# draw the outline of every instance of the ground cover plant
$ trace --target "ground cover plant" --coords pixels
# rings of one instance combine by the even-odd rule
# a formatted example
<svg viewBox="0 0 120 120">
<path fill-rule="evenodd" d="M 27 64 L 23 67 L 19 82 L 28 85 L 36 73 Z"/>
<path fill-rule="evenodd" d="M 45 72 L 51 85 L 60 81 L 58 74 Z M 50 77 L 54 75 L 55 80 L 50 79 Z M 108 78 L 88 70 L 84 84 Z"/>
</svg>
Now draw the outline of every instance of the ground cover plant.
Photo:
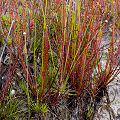
<svg viewBox="0 0 120 120">
<path fill-rule="evenodd" d="M 91 120 L 95 119 L 95 115 L 99 107 L 100 102 L 104 95 L 107 95 L 107 87 L 115 78 L 119 74 L 120 70 L 119 64 L 120 42 L 119 38 L 116 41 L 116 34 L 120 35 L 120 4 L 119 0 L 69 0 L 21 0 L 0 0 L 0 49 L 1 47 L 0 56 L 0 68 L 1 74 L 0 87 L 0 114 L 3 119 L 15 119 L 15 115 L 19 119 L 58 119 L 70 119 L 74 116 L 81 120 Z M 109 44 L 105 45 L 101 44 L 105 35 L 105 27 L 111 23 L 111 39 L 109 40 Z M 104 49 L 107 51 L 106 59 L 103 64 Z M 11 97 L 11 89 L 15 89 L 15 94 Z M 3 112 L 8 108 L 8 113 Z M 107 103 L 109 104 L 109 99 L 107 99 Z M 23 105 L 21 107 L 21 100 Z M 13 104 L 14 100 L 16 104 Z M 21 110 L 23 114 L 20 114 Z"/>
</svg>

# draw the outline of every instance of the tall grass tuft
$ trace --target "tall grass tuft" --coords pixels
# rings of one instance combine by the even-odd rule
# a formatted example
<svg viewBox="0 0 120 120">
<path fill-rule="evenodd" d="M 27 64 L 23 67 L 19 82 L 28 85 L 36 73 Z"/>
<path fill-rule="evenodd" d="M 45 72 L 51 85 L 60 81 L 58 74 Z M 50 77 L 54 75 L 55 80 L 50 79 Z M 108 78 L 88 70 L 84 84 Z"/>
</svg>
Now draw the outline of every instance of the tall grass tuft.
<svg viewBox="0 0 120 120">
<path fill-rule="evenodd" d="M 23 78 L 27 85 L 27 102 L 30 107 L 32 102 L 37 104 L 36 111 L 40 110 L 38 107 L 41 107 L 41 112 L 43 114 L 47 112 L 48 108 L 47 104 L 54 106 L 64 99 L 68 99 L 68 102 L 72 97 L 77 99 L 79 104 L 83 104 L 83 108 L 80 108 L 84 111 L 81 116 L 86 116 L 87 120 L 93 115 L 97 108 L 96 105 L 100 100 L 104 96 L 99 94 L 106 90 L 106 89 L 110 82 L 112 82 L 119 73 L 120 71 L 119 62 L 118 60 L 120 48 L 120 40 L 116 46 L 116 42 L 115 37 L 118 33 L 120 36 L 119 27 L 119 5 L 118 7 L 119 1 L 117 0 L 99 0 L 95 1 L 87 0 L 40 0 L 37 1 L 33 0 L 24 0 L 22 1 L 18 0 L 8 1 L 2 0 L 0 3 L 0 40 L 1 45 L 5 46 L 5 50 L 3 49 L 2 54 L 6 54 L 5 51 L 10 55 L 6 80 L 0 93 L 0 103 L 4 106 L 8 94 L 9 88 L 14 76 L 16 75 L 15 70 L 20 69 L 24 77 Z M 107 26 L 112 22 L 112 33 L 109 42 L 104 40 L 106 26 Z M 103 64 L 104 49 L 107 49 L 107 54 Z M 104 41 L 108 42 L 108 46 L 103 45 Z M 81 102 L 84 98 L 87 104 Z M 1 55 L 0 62 L 2 61 L 3 55 Z M 29 60 L 31 56 L 31 59 L 33 54 L 33 60 Z M 20 63 L 21 67 L 16 66 Z M 45 106 L 41 105 L 45 102 Z M 11 67 L 11 62 L 13 64 Z M 14 24 L 12 23 L 14 20 Z M 30 119 L 30 113 L 29 116 Z"/>
</svg>

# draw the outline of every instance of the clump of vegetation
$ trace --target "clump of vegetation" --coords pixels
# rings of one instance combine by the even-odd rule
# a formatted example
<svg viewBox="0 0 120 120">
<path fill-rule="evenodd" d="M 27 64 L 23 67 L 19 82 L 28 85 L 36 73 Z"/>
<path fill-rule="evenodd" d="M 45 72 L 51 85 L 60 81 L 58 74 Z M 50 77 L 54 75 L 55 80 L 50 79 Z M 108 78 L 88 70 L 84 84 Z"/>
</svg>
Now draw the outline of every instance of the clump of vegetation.
<svg viewBox="0 0 120 120">
<path fill-rule="evenodd" d="M 4 103 L 6 103 L 4 107 L 3 108 L 0 104 L 0 113 L 1 119 L 5 119 L 9 120 L 14 119 L 16 120 L 23 116 L 27 113 L 27 109 L 26 111 L 24 110 L 25 104 L 23 101 L 18 99 L 12 98 L 12 96 L 10 93 L 10 99 L 9 99 Z"/>
<path fill-rule="evenodd" d="M 119 73 L 120 69 L 115 65 L 120 63 L 117 60 L 119 56 L 120 44 L 120 40 L 116 50 L 115 49 L 115 36 L 117 32 L 120 36 L 119 30 L 118 1 L 104 0 L 93 1 L 89 0 L 57 0 L 59 1 L 51 0 L 41 0 L 37 1 L 31 0 L 27 1 L 23 0 L 9 1 L 2 0 L 0 4 L 0 45 L 2 52 L 0 59 L 1 64 L 6 64 L 6 68 L 5 72 L 7 73 L 5 82 L 0 93 L 1 111 L 15 111 L 11 114 L 9 119 L 14 119 L 16 115 L 17 111 L 21 104 L 18 100 L 13 98 L 15 104 L 11 103 L 10 107 L 8 107 L 10 102 L 6 101 L 9 97 L 9 89 L 11 84 L 15 81 L 16 89 L 18 92 L 15 96 L 19 95 L 20 97 L 22 91 L 27 98 L 23 98 L 26 105 L 28 115 L 25 113 L 26 118 L 30 119 L 33 111 L 39 118 L 45 116 L 49 110 L 48 118 L 53 117 L 57 119 L 63 119 L 61 113 L 62 109 L 61 104 L 66 107 L 72 112 L 68 113 L 71 114 L 68 118 L 74 114 L 74 110 L 78 108 L 77 116 L 80 116 L 79 120 L 83 119 L 92 120 L 98 108 L 98 104 L 101 100 L 104 95 L 104 93 L 107 94 L 107 85 L 114 80 Z M 104 35 L 104 30 L 109 21 L 112 23 L 112 35 L 107 46 L 103 46 L 102 43 Z M 104 52 L 104 48 L 108 50 L 106 61 L 102 64 L 102 56 Z M 8 64 L 4 63 L 4 58 L 9 54 Z M 4 116 L 7 116 L 5 112 Z"/>
</svg>

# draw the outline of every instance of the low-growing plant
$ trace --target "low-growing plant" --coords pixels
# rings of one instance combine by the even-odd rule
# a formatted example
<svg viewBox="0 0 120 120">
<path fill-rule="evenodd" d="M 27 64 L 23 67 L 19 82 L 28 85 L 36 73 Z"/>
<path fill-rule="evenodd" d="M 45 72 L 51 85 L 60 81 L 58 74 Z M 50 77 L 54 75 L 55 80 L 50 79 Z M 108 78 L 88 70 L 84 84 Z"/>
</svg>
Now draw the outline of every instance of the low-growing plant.
<svg viewBox="0 0 120 120">
<path fill-rule="evenodd" d="M 39 102 L 38 102 L 31 104 L 31 110 L 32 110 L 36 113 L 40 113 L 41 108 L 41 104 L 40 106 Z"/>
<path fill-rule="evenodd" d="M 44 105 L 42 105 L 41 110 L 42 115 L 45 115 L 48 111 L 48 105 L 46 104 Z"/>
<path fill-rule="evenodd" d="M 22 100 L 14 99 L 15 98 L 11 97 L 11 94 L 10 92 L 10 96 L 6 102 L 5 106 L 1 107 L 3 106 L 0 106 L 0 113 L 1 119 L 5 119 L 9 120 L 14 119 L 16 120 L 19 119 L 19 118 L 24 116 L 27 112 L 28 111 L 24 111 L 25 104 Z"/>
</svg>

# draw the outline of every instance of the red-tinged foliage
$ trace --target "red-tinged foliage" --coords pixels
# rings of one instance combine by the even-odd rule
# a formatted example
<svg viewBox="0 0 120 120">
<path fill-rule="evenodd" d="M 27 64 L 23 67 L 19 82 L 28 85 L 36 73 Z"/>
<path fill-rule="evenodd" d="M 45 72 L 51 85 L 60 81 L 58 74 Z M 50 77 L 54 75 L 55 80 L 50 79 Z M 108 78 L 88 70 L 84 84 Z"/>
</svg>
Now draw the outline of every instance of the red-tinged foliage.
<svg viewBox="0 0 120 120">
<path fill-rule="evenodd" d="M 1 101 L 5 99 L 8 92 L 15 68 L 18 61 L 20 61 L 25 75 L 27 76 L 26 63 L 28 66 L 28 73 L 29 87 L 36 98 L 37 96 L 37 89 L 40 90 L 38 97 L 39 101 L 43 100 L 49 96 L 50 103 L 54 105 L 63 97 L 65 91 L 67 91 L 67 85 L 70 86 L 70 89 L 74 89 L 78 97 L 83 91 L 83 90 L 88 88 L 88 90 L 92 97 L 95 97 L 100 90 L 108 85 L 116 77 L 119 72 L 120 68 L 118 70 L 116 67 L 117 60 L 119 55 L 120 47 L 120 43 L 119 41 L 117 52 L 116 52 L 114 47 L 116 31 L 120 34 L 116 24 L 116 19 L 118 15 L 117 5 L 120 2 L 117 0 L 110 3 L 108 0 L 94 1 L 89 0 L 77 1 L 69 0 L 68 3 L 64 0 L 50 1 L 52 0 L 46 1 L 47 0 L 39 1 L 21 1 L 23 2 L 13 0 L 12 2 L 8 1 L 8 2 L 3 1 L 0 5 L 8 5 L 8 10 L 7 8 L 3 9 L 3 7 L 0 8 L 0 16 L 3 12 L 1 11 L 8 12 L 9 18 L 8 23 L 12 23 L 10 22 L 15 19 L 15 23 L 12 29 L 14 36 L 10 35 L 15 41 L 13 39 L 13 44 L 10 46 L 7 45 L 7 50 L 9 47 L 11 57 L 12 59 L 13 54 L 15 59 L 13 66 L 9 66 L 7 78 L 2 90 L 1 95 Z M 42 78 L 41 83 L 36 82 L 34 76 L 35 73 L 31 71 L 28 60 L 27 64 L 24 58 L 28 57 L 24 53 L 25 39 L 23 33 L 26 32 L 27 45 L 28 51 L 28 55 L 30 52 L 29 47 L 34 45 L 32 43 L 36 38 L 39 43 L 38 47 L 34 49 L 42 54 L 42 70 L 40 72 L 41 65 L 39 64 L 36 69 L 38 70 L 37 74 L 41 72 Z M 101 61 L 103 52 L 101 46 L 103 39 L 104 35 L 104 30 L 107 23 L 106 21 L 111 22 L 112 18 L 112 37 L 109 44 L 107 58 L 104 69 Z M 54 62 L 54 61 L 50 60 L 52 55 L 49 58 L 50 47 L 57 55 L 58 62 L 52 67 L 59 67 L 55 79 L 51 85 L 51 80 L 48 69 L 50 61 Z M 6 37 L 9 30 L 2 22 L 0 18 L 0 22 L 2 25 L 3 32 L 0 37 Z M 23 10 L 20 17 L 18 9 L 19 5 L 23 8 Z M 34 39 L 35 30 L 37 31 L 38 36 Z M 67 75 L 69 79 L 65 85 Z M 12 52 L 15 46 L 16 53 Z M 28 8 L 28 13 L 26 16 L 26 8 Z M 36 89 L 36 83 L 40 85 Z M 35 19 L 36 21 L 37 27 L 35 28 Z M 39 12 L 39 16 L 37 17 L 38 12 Z M 14 15 L 14 11 L 16 12 Z M 51 67 L 51 71 L 53 70 Z"/>
</svg>

